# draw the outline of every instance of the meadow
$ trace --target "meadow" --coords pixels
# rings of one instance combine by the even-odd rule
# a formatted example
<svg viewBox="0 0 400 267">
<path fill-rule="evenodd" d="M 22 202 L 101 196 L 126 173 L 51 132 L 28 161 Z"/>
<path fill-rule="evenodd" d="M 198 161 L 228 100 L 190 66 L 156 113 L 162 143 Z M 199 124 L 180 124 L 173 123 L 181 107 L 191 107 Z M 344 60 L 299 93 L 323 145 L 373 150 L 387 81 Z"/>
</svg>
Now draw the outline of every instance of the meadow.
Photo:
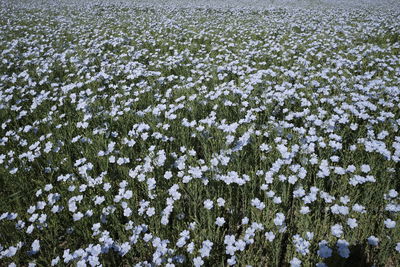
<svg viewBox="0 0 400 267">
<path fill-rule="evenodd" d="M 400 255 L 400 3 L 393 1 L 354 1 L 346 5 L 339 1 L 269 1 L 262 5 L 260 1 L 167 1 L 162 3 L 139 1 L 17 1 L 5 0 L 0 2 L 0 266 L 294 266 L 399 266 Z"/>
</svg>

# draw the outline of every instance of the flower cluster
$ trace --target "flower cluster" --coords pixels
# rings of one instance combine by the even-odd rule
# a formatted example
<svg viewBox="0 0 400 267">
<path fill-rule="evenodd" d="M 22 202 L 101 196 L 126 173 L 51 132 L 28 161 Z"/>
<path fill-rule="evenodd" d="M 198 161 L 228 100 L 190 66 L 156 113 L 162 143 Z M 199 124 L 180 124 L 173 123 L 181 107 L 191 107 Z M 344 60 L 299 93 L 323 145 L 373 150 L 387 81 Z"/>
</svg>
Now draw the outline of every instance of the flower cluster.
<svg viewBox="0 0 400 267">
<path fill-rule="evenodd" d="M 4 1 L 0 10 L 0 220 L 0 266 L 50 266 L 65 265 L 88 266 L 116 265 L 149 266 L 265 266 L 312 266 L 326 266 L 332 261 L 341 261 L 342 266 L 349 265 L 353 252 L 379 266 L 400 260 L 400 197 L 399 192 L 400 154 L 400 5 L 394 1 L 320 1 L 323 8 L 306 1 L 280 1 L 273 8 L 262 1 L 238 1 L 215 1 L 207 6 L 200 0 L 172 1 L 157 6 L 151 1 Z"/>
</svg>

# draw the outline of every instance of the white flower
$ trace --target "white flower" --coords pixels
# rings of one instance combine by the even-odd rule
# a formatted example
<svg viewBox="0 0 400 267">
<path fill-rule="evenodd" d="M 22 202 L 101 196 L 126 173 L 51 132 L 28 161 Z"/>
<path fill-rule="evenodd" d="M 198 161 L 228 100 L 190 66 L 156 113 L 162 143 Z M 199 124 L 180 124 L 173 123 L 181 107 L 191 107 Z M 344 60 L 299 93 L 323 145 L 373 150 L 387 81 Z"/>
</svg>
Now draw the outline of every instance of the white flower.
<svg viewBox="0 0 400 267">
<path fill-rule="evenodd" d="M 126 208 L 124 208 L 123 215 L 126 217 L 130 217 L 132 213 L 132 210 L 128 207 Z"/>
<path fill-rule="evenodd" d="M 282 213 L 277 213 L 273 221 L 275 222 L 273 223 L 277 226 L 282 226 L 284 223 L 285 219 L 285 215 Z"/>
<path fill-rule="evenodd" d="M 202 242 L 202 248 L 200 249 L 200 253 L 202 258 L 207 257 L 209 257 L 213 244 L 214 243 L 208 240 L 206 240 Z"/>
<path fill-rule="evenodd" d="M 349 208 L 345 206 L 341 206 L 336 204 L 331 207 L 331 212 L 334 214 L 340 214 L 347 215 L 349 212 Z"/>
<path fill-rule="evenodd" d="M 270 242 L 272 242 L 275 238 L 275 234 L 272 232 L 270 231 L 265 233 L 265 238 Z"/>
<path fill-rule="evenodd" d="M 111 184 L 109 183 L 105 183 L 103 186 L 103 188 L 106 192 L 109 191 L 110 187 L 111 189 Z"/>
<path fill-rule="evenodd" d="M 173 176 L 171 171 L 167 171 L 166 173 L 165 171 L 164 178 L 168 180 L 172 178 L 172 176 Z"/>
<path fill-rule="evenodd" d="M 32 214 L 34 211 L 35 213 L 36 207 L 34 206 L 30 206 L 30 208 L 26 211 L 30 214 Z"/>
<path fill-rule="evenodd" d="M 334 236 L 339 237 L 343 234 L 343 227 L 341 225 L 337 224 L 336 224 L 332 226 L 331 227 L 331 232 Z"/>
<path fill-rule="evenodd" d="M 392 189 L 390 191 L 389 189 L 389 194 L 388 195 L 392 198 L 396 198 L 398 196 L 398 192 L 396 190 Z"/>
<path fill-rule="evenodd" d="M 219 207 L 223 207 L 225 204 L 225 200 L 222 198 L 218 198 L 217 201 L 217 203 Z"/>
<path fill-rule="evenodd" d="M 324 240 L 322 240 L 319 244 L 319 250 L 317 252 L 318 256 L 320 256 L 322 258 L 328 258 L 332 256 L 332 249 L 331 249 L 327 246 L 328 244 L 328 242 Z"/>
<path fill-rule="evenodd" d="M 281 197 L 276 197 L 276 195 L 273 199 L 273 203 L 275 204 L 279 204 L 282 203 Z"/>
<path fill-rule="evenodd" d="M 84 215 L 80 212 L 76 212 L 78 213 L 74 213 L 73 216 L 73 220 L 76 221 L 80 220 L 83 216 L 84 218 Z"/>
<path fill-rule="evenodd" d="M 371 169 L 369 165 L 361 165 L 361 171 L 365 173 L 368 173 Z"/>
<path fill-rule="evenodd" d="M 258 208 L 256 209 L 263 210 L 265 208 L 265 204 L 262 202 L 257 198 L 251 200 L 251 204 L 252 206 Z"/>
<path fill-rule="evenodd" d="M 217 217 L 216 220 L 215 224 L 220 227 L 225 223 L 225 219 L 222 217 Z"/>
<path fill-rule="evenodd" d="M 187 247 L 187 252 L 191 254 L 193 253 L 194 249 L 194 243 L 192 242 L 188 244 Z"/>
<path fill-rule="evenodd" d="M 290 262 L 291 267 L 300 267 L 301 265 L 301 260 L 297 259 L 299 258 L 294 257 Z"/>
<path fill-rule="evenodd" d="M 46 191 L 50 191 L 53 187 L 54 186 L 50 184 L 46 184 L 44 190 Z"/>
<path fill-rule="evenodd" d="M 302 197 L 305 195 L 305 189 L 304 191 L 303 187 L 301 187 L 293 191 L 293 197 L 297 198 Z"/>
<path fill-rule="evenodd" d="M 350 200 L 350 198 L 346 195 L 347 196 L 340 197 L 340 202 L 346 205 Z"/>
<path fill-rule="evenodd" d="M 94 200 L 94 204 L 97 205 L 99 205 L 105 201 L 105 197 L 103 196 L 96 196 Z"/>
<path fill-rule="evenodd" d="M 246 246 L 246 242 L 243 240 L 240 239 L 235 242 L 235 247 L 238 249 L 236 250 L 243 251 L 244 251 Z"/>
<path fill-rule="evenodd" d="M 124 163 L 124 159 L 122 158 L 118 158 L 117 163 L 119 165 L 125 164 Z M 110 159 L 110 163 L 113 163 L 111 161 Z"/>
<path fill-rule="evenodd" d="M 236 258 L 233 254 L 233 256 L 227 260 L 228 265 L 231 266 L 236 264 Z"/>
<path fill-rule="evenodd" d="M 245 217 L 242 219 L 242 224 L 248 224 L 249 222 L 249 218 Z"/>
<path fill-rule="evenodd" d="M 353 165 L 349 165 L 347 168 L 347 171 L 353 173 L 356 169 L 357 168 Z"/>
<path fill-rule="evenodd" d="M 123 243 L 120 247 L 119 252 L 121 256 L 123 256 L 127 253 L 128 253 L 131 248 L 131 244 L 130 246 L 129 242 L 127 242 Z"/>
<path fill-rule="evenodd" d="M 40 248 L 40 241 L 36 239 L 35 242 L 34 240 L 31 246 L 32 250 L 31 249 L 32 254 L 37 254 L 35 253 L 39 252 Z"/>
<path fill-rule="evenodd" d="M 201 257 L 197 257 L 193 259 L 193 265 L 196 267 L 202 266 L 204 263 L 204 262 Z"/>
<path fill-rule="evenodd" d="M 56 258 L 52 259 L 51 264 L 51 266 L 53 266 L 57 265 L 60 259 L 60 258 L 58 255 Z"/>
<path fill-rule="evenodd" d="M 34 228 L 34 227 L 35 226 L 31 225 L 27 227 L 26 233 L 31 234 L 33 232 Z"/>
<path fill-rule="evenodd" d="M 13 246 L 10 246 L 8 249 L 3 252 L 2 250 L 1 256 L 2 255 L 4 255 L 6 257 L 13 257 L 16 253 L 18 250 L 18 248 Z"/>
<path fill-rule="evenodd" d="M 350 251 L 348 247 L 349 245 L 348 241 L 342 240 L 341 239 L 337 241 L 338 252 L 341 257 L 344 258 L 348 258 L 350 254 Z"/>
<path fill-rule="evenodd" d="M 270 150 L 271 148 L 268 144 L 264 143 L 260 145 L 260 149 L 261 151 L 265 151 L 265 152 Z"/>
<path fill-rule="evenodd" d="M 204 206 L 204 208 L 209 209 L 207 210 L 211 210 L 213 207 L 213 201 L 209 199 L 208 199 L 203 202 Z"/>
<path fill-rule="evenodd" d="M 400 242 L 396 244 L 395 250 L 398 252 L 400 252 Z"/>
<path fill-rule="evenodd" d="M 143 236 L 143 240 L 146 242 L 149 242 L 153 237 L 153 235 L 148 233 L 147 233 Z"/>
<path fill-rule="evenodd" d="M 154 215 L 155 213 L 155 208 L 153 207 L 151 207 L 147 209 L 146 214 L 146 215 L 150 217 Z"/>
<path fill-rule="evenodd" d="M 356 212 L 362 213 L 366 213 L 365 207 L 361 205 L 357 204 L 355 204 L 354 206 L 353 204 L 352 210 Z"/>
<path fill-rule="evenodd" d="M 302 206 L 300 210 L 300 213 L 303 214 L 308 214 L 310 212 L 310 208 L 307 206 Z"/>
<path fill-rule="evenodd" d="M 379 242 L 379 239 L 378 238 L 374 236 L 371 236 L 367 238 L 368 244 L 372 245 L 373 246 L 377 246 Z"/>
<path fill-rule="evenodd" d="M 293 236 L 293 242 L 295 246 L 297 252 L 303 255 L 305 255 L 309 253 L 309 246 L 311 245 L 309 241 L 306 240 L 301 237 L 299 237 L 301 236 L 297 234 Z"/>
<path fill-rule="evenodd" d="M 388 228 L 394 228 L 396 226 L 396 222 L 388 218 L 388 219 L 385 220 L 384 223 L 387 229 Z"/>
<path fill-rule="evenodd" d="M 352 227 L 352 229 L 357 227 L 358 226 L 357 221 L 356 219 L 352 218 L 348 218 L 347 220 L 347 224 L 351 229 Z"/>
</svg>

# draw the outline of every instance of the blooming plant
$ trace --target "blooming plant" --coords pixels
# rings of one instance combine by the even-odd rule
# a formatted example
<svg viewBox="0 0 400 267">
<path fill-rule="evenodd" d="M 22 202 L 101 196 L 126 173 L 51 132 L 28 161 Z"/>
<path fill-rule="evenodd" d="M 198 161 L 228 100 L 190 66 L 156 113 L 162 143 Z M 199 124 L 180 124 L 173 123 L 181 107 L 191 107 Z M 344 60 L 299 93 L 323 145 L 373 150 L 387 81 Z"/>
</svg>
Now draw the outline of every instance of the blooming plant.
<svg viewBox="0 0 400 267">
<path fill-rule="evenodd" d="M 161 4 L 156 1 L 19 1 L 3 0 L 0 7 L 0 266 L 338 266 L 350 266 L 359 259 L 370 265 L 380 266 L 400 262 L 400 129 L 400 5 L 398 1 L 325 1 L 233 1 L 169 0 Z"/>
</svg>

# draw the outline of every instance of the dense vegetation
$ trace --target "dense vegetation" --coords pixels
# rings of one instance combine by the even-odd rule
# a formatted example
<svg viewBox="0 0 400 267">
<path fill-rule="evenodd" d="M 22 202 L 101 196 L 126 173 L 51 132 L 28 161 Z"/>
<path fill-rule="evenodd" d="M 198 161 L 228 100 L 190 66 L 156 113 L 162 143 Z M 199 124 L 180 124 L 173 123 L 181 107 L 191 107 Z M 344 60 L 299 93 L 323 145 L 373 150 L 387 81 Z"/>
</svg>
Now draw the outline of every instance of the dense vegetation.
<svg viewBox="0 0 400 267">
<path fill-rule="evenodd" d="M 302 7 L 244 7 L 172 5 L 154 6 L 135 3 L 3 1 L 0 10 L 0 265 L 121 266 L 250 266 L 395 266 L 400 260 L 400 130 L 400 10 L 398 5 L 366 5 L 343 7 L 331 2 L 322 6 L 315 0 Z"/>
</svg>

